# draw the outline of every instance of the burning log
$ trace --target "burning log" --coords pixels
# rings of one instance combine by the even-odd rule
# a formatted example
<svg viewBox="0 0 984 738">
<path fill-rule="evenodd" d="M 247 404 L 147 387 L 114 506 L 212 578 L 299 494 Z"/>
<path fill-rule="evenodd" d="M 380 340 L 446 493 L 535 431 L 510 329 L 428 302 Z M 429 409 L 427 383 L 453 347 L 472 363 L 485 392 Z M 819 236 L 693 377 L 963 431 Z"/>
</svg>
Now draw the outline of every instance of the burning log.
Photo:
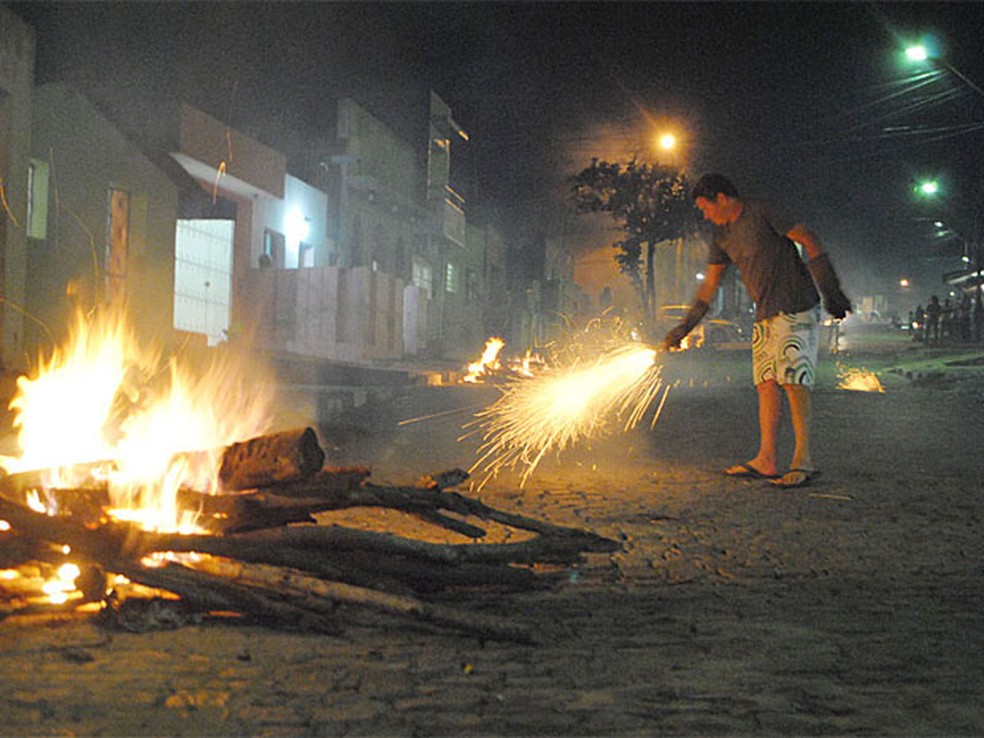
<svg viewBox="0 0 984 738">
<path fill-rule="evenodd" d="M 258 437 L 230 445 L 221 450 L 218 477 L 225 491 L 239 491 L 280 485 L 289 489 L 292 484 L 317 476 L 317 485 L 345 488 L 358 483 L 370 475 L 366 467 L 322 468 L 325 457 L 313 429 L 308 427 Z M 44 478 L 50 470 L 39 469 L 6 475 L 0 478 L 0 493 L 11 499 L 18 499 L 29 490 L 46 488 Z M 106 493 L 106 484 L 94 482 L 84 487 L 72 487 L 72 494 L 64 496 L 64 502 L 78 505 L 82 499 L 96 499 L 101 502 Z M 75 471 L 115 469 L 115 463 L 110 460 L 73 465 Z M 210 452 L 186 452 L 177 456 L 191 460 L 207 457 Z M 303 495 L 302 487 L 296 493 Z"/>
<path fill-rule="evenodd" d="M 62 547 L 32 538 L 28 538 L 18 535 L 7 535 L 0 538 L 0 569 L 11 569 L 32 561 L 50 563 L 63 561 L 65 557 Z"/>
<path fill-rule="evenodd" d="M 225 449 L 219 471 L 219 480 L 225 490 L 241 490 L 267 486 L 310 477 L 321 470 L 325 457 L 313 428 L 307 428 L 257 437 L 241 443 L 234 443 Z"/>
</svg>

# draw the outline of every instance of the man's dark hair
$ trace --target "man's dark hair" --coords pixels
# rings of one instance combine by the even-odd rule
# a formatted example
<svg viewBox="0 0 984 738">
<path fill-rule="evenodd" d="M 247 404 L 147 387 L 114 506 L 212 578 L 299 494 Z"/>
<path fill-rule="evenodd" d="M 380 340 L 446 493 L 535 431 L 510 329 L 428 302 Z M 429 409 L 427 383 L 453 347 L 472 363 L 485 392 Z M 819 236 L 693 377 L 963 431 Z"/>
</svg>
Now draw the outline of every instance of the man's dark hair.
<svg viewBox="0 0 984 738">
<path fill-rule="evenodd" d="M 710 173 L 702 175 L 693 188 L 692 193 L 692 199 L 696 200 L 699 196 L 714 201 L 719 193 L 735 198 L 739 197 L 738 191 L 734 184 L 728 178 L 723 175 L 715 173 Z"/>
</svg>

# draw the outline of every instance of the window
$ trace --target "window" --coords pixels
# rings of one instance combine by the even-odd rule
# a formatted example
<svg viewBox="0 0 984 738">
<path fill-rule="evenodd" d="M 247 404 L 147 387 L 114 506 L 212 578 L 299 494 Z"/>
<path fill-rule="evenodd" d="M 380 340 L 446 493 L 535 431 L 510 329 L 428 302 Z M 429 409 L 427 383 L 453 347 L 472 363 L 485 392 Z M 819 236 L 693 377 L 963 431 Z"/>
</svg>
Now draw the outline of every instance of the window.
<svg viewBox="0 0 984 738">
<path fill-rule="evenodd" d="M 444 200 L 443 217 L 443 233 L 446 238 L 460 246 L 465 246 L 466 221 L 463 207 L 463 199 L 447 187 L 447 195 Z"/>
<path fill-rule="evenodd" d="M 263 253 L 261 256 L 261 263 L 274 268 L 282 269 L 285 265 L 285 235 L 270 229 L 265 229 L 264 234 L 264 240 Z M 262 259 L 263 255 L 267 259 Z"/>
<path fill-rule="evenodd" d="M 299 245 L 299 267 L 315 267 L 315 252 L 314 245 L 302 241 Z"/>
<path fill-rule="evenodd" d="M 412 269 L 411 280 L 414 285 L 425 290 L 428 298 L 433 297 L 433 276 L 431 266 L 426 262 L 418 257 L 414 256 L 412 260 Z"/>
<path fill-rule="evenodd" d="M 469 302 L 476 302 L 480 297 L 480 285 L 479 276 L 476 270 L 467 268 L 466 273 L 465 286 L 466 296 Z"/>
<path fill-rule="evenodd" d="M 457 265 L 453 261 L 448 261 L 446 265 L 445 278 L 445 288 L 446 292 L 454 294 L 458 293 L 460 290 L 460 271 Z"/>
<path fill-rule="evenodd" d="M 47 162 L 31 159 L 28 168 L 27 215 L 27 237 L 40 240 L 46 238 L 48 189 L 49 179 L 49 170 Z"/>
</svg>

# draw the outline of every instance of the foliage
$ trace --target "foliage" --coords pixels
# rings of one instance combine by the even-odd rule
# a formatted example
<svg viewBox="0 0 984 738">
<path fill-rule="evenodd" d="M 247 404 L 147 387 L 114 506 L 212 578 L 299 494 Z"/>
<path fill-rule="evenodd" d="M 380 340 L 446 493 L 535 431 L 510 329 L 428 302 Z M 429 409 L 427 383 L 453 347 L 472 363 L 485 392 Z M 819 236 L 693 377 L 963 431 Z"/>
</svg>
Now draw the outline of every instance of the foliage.
<svg viewBox="0 0 984 738">
<path fill-rule="evenodd" d="M 654 255 L 657 245 L 683 236 L 693 218 L 693 208 L 688 198 L 689 186 L 685 175 L 678 169 L 656 163 L 648 164 L 634 158 L 626 164 L 593 159 L 591 165 L 571 178 L 571 201 L 577 213 L 609 213 L 624 237 L 611 244 L 618 252 L 615 257 L 621 272 L 632 280 L 640 299 L 644 315 L 650 318 L 655 314 L 655 274 Z"/>
</svg>

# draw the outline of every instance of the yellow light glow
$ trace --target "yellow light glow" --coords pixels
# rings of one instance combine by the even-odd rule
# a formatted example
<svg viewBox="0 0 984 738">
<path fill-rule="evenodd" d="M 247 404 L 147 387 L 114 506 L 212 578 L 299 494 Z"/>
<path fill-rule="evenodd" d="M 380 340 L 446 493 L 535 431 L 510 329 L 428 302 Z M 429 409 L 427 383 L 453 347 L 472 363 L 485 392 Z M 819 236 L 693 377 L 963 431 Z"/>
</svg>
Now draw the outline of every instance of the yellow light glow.
<svg viewBox="0 0 984 738">
<path fill-rule="evenodd" d="M 658 142 L 659 146 L 662 150 L 667 151 L 673 150 L 676 146 L 677 140 L 675 135 L 671 133 L 664 133 L 659 137 Z"/>
<path fill-rule="evenodd" d="M 53 578 L 43 583 L 42 590 L 48 597 L 49 602 L 53 604 L 64 604 L 72 594 L 76 593 L 75 581 L 82 571 L 76 564 L 67 563 L 60 566 Z"/>
<path fill-rule="evenodd" d="M 838 389 L 857 391 L 884 393 L 884 388 L 876 374 L 864 368 L 849 368 L 838 365 L 838 374 L 839 380 Z"/>
</svg>

